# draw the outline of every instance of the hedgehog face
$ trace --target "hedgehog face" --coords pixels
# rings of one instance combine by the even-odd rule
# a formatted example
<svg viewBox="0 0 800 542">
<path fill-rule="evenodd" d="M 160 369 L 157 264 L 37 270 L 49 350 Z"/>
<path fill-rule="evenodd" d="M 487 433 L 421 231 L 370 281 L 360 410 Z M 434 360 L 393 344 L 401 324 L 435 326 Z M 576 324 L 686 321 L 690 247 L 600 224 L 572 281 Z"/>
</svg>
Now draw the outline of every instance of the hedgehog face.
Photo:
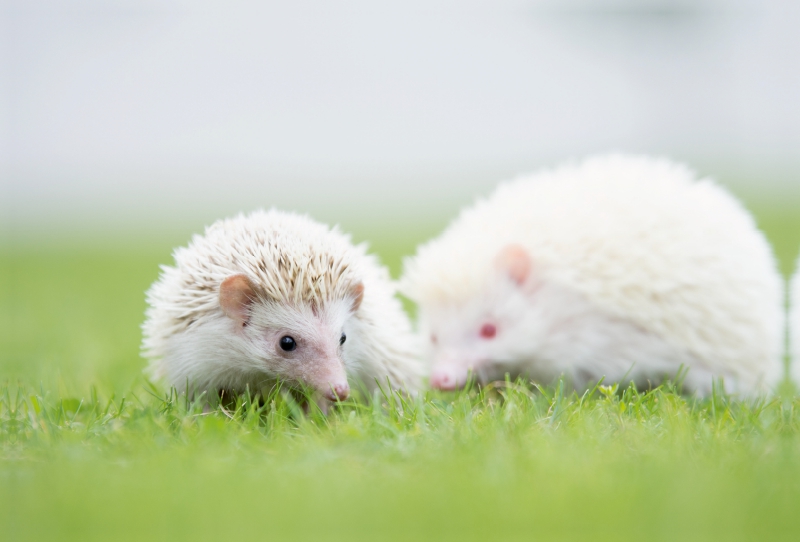
<svg viewBox="0 0 800 542">
<path fill-rule="evenodd" d="M 326 303 L 322 308 L 301 302 L 295 304 L 265 300 L 259 296 L 257 286 L 244 275 L 234 275 L 223 282 L 220 288 L 220 305 L 224 312 L 231 320 L 232 332 L 243 344 L 251 365 L 269 376 L 291 384 L 309 386 L 331 401 L 344 400 L 349 394 L 345 360 L 348 323 L 360 303 L 363 289 L 359 284 L 350 291 L 352 295 L 347 298 Z"/>
<path fill-rule="evenodd" d="M 421 328 L 428 333 L 431 357 L 433 361 L 430 383 L 432 387 L 444 390 L 453 390 L 464 386 L 470 373 L 481 383 L 504 378 L 507 372 L 513 377 L 518 375 L 520 366 L 531 358 L 544 338 L 546 320 L 536 307 L 536 294 L 541 284 L 532 269 L 532 262 L 523 248 L 511 244 L 498 254 L 495 265 L 479 295 L 473 295 L 463 299 L 451 299 L 431 305 L 421 306 Z"/>
</svg>

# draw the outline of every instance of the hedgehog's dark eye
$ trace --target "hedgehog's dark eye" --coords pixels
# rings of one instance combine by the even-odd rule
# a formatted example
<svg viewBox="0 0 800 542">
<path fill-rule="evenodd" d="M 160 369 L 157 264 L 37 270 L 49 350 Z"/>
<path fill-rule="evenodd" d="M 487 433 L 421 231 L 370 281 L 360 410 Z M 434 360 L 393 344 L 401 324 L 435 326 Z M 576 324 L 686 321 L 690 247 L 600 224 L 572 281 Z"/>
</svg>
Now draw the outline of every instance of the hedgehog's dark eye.
<svg viewBox="0 0 800 542">
<path fill-rule="evenodd" d="M 291 336 L 285 336 L 280 339 L 280 347 L 285 351 L 294 351 L 297 345 L 296 342 Z"/>
<path fill-rule="evenodd" d="M 342 345 L 345 343 L 346 339 L 347 338 L 345 333 L 342 333 L 341 338 L 340 336 L 339 344 Z"/>
</svg>

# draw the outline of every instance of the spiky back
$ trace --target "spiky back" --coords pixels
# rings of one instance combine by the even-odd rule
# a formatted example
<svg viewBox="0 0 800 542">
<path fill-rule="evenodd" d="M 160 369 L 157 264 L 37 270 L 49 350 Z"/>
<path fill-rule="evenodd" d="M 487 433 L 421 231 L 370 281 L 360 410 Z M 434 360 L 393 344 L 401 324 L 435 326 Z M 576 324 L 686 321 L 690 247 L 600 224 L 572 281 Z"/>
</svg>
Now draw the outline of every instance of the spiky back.
<svg viewBox="0 0 800 542">
<path fill-rule="evenodd" d="M 600 156 L 501 185 L 491 196 L 464 210 L 442 235 L 419 248 L 416 256 L 406 262 L 402 290 L 418 303 L 453 303 L 480 294 L 491 271 L 493 258 L 506 243 L 520 243 L 529 250 L 538 273 L 582 294 L 592 303 L 710 361 L 722 360 L 730 366 L 775 363 L 782 350 L 782 285 L 769 244 L 748 212 L 729 193 L 709 180 L 699 180 L 687 167 L 666 160 L 624 155 Z"/>
<path fill-rule="evenodd" d="M 308 303 L 321 307 L 332 301 L 345 298 L 352 286 L 360 280 L 359 265 L 369 258 L 365 253 L 365 247 L 352 245 L 348 236 L 338 230 L 316 222 L 305 216 L 270 209 L 219 221 L 206 229 L 205 234 L 195 236 L 187 247 L 177 248 L 174 253 L 175 267 L 163 266 L 160 278 L 147 293 L 149 307 L 144 327 L 144 352 L 147 357 L 163 356 L 162 346 L 165 339 L 220 314 L 219 285 L 227 276 L 244 272 L 259 288 L 258 295 L 268 300 L 293 304 Z"/>
</svg>

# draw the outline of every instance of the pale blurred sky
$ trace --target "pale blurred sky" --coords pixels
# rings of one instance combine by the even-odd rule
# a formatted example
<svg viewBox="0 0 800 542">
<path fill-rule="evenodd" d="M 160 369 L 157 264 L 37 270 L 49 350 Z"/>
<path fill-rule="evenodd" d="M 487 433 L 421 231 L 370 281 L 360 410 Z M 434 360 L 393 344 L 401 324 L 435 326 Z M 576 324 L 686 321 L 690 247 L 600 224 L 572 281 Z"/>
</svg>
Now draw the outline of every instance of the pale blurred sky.
<svg viewBox="0 0 800 542">
<path fill-rule="evenodd" d="M 768 0 L 627 0 L 327 2 L 67 1 L 12 2 L 2 8 L 0 92 L 4 213 L 15 231 L 81 225 L 106 228 L 210 219 L 240 210 L 273 205 L 307 211 L 334 223 L 353 216 L 399 224 L 437 213 L 449 213 L 504 178 L 588 153 L 615 150 L 666 154 L 730 182 L 749 182 L 750 189 L 773 193 L 800 184 L 800 2 Z"/>
</svg>

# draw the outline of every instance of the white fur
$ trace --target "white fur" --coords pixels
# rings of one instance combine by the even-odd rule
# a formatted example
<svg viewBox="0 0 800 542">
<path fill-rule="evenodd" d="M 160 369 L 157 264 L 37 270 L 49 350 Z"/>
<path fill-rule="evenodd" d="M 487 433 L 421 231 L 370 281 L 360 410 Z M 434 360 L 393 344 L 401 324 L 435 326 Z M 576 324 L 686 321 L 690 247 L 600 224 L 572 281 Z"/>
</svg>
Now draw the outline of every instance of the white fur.
<svg viewBox="0 0 800 542">
<path fill-rule="evenodd" d="M 723 377 L 728 390 L 749 394 L 766 390 L 782 377 L 783 327 L 783 286 L 769 245 L 748 212 L 729 193 L 709 180 L 697 180 L 695 174 L 684 166 L 661 159 L 608 154 L 501 184 L 491 196 L 464 210 L 442 235 L 420 247 L 415 257 L 406 261 L 401 290 L 419 305 L 421 334 L 437 334 L 438 345 L 430 348 L 438 364 L 465 364 L 485 378 L 501 378 L 504 371 L 546 380 L 563 372 L 579 385 L 604 376 L 610 382 L 626 376 L 640 382 L 674 376 L 682 364 L 689 369 L 685 387 L 702 394 L 710 391 L 713 377 Z M 496 270 L 494 260 L 502 246 L 520 244 L 532 259 L 535 288 L 519 289 Z M 480 339 L 477 331 L 484 321 L 498 322 L 498 336 L 491 340 Z"/>
<path fill-rule="evenodd" d="M 791 378 L 796 385 L 800 385 L 800 260 L 798 260 L 796 271 L 790 282 L 790 295 L 789 326 L 789 349 L 790 369 L 789 371 Z"/>
<path fill-rule="evenodd" d="M 162 266 L 162 274 L 146 294 L 149 305 L 143 327 L 143 354 L 151 360 L 151 372 L 177 388 L 215 392 L 220 389 L 241 391 L 248 387 L 255 391 L 279 378 L 302 382 L 309 368 L 292 364 L 271 351 L 280 336 L 271 336 L 271 330 L 294 329 L 340 349 L 330 354 L 343 360 L 348 380 L 360 382 L 369 390 L 374 388 L 376 380 L 413 392 L 419 385 L 421 372 L 412 328 L 398 300 L 386 269 L 362 245 L 354 246 L 346 235 L 303 216 L 272 210 L 219 221 L 207 228 L 204 236 L 195 235 L 188 247 L 175 249 L 175 267 Z M 249 326 L 242 328 L 220 310 L 219 287 L 225 278 L 242 272 L 252 279 L 263 296 L 252 307 Z M 354 314 L 350 287 L 360 281 L 364 287 L 363 300 Z M 343 330 L 348 338 L 340 348 L 338 341 Z"/>
</svg>

